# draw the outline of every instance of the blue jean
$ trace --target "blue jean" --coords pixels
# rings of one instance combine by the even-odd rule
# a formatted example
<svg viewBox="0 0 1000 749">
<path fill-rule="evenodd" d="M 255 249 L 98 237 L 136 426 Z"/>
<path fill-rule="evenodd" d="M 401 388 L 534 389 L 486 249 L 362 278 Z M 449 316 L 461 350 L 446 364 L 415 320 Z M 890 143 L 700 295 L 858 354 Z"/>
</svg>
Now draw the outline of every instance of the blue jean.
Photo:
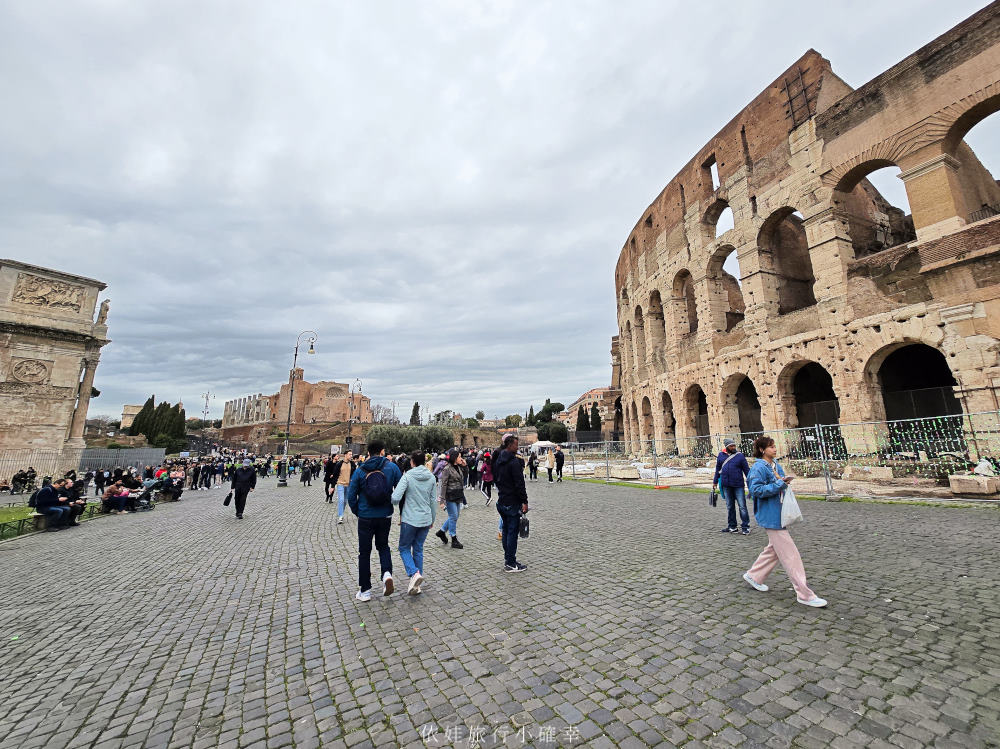
<svg viewBox="0 0 1000 749">
<path fill-rule="evenodd" d="M 418 572 L 422 572 L 423 562 L 423 546 L 431 526 L 421 527 L 416 527 L 406 523 L 401 523 L 398 549 L 406 572 L 409 577 L 413 577 Z"/>
<path fill-rule="evenodd" d="M 67 507 L 53 505 L 48 507 L 40 508 L 37 511 L 46 515 L 47 519 L 48 527 L 55 527 L 63 525 L 69 515 L 70 509 Z"/>
<path fill-rule="evenodd" d="M 337 485 L 338 509 L 338 516 L 343 517 L 345 512 L 346 500 L 346 491 L 347 487 L 342 485 Z"/>
<path fill-rule="evenodd" d="M 505 565 L 513 566 L 516 562 L 516 555 L 518 543 L 520 522 L 520 513 L 516 510 L 505 509 L 498 506 L 498 512 L 500 515 L 501 524 L 502 542 L 505 560 Z"/>
<path fill-rule="evenodd" d="M 746 503 L 745 491 L 744 487 L 734 487 L 722 486 L 722 492 L 727 504 L 728 518 L 728 526 L 731 530 L 737 528 L 736 511 L 735 505 L 738 503 L 740 512 L 740 519 L 742 523 L 742 530 L 749 530 L 749 516 Z"/>
<path fill-rule="evenodd" d="M 460 502 L 447 501 L 446 505 L 447 509 L 448 518 L 442 526 L 442 530 L 453 536 L 457 536 L 457 522 L 460 512 Z"/>
</svg>

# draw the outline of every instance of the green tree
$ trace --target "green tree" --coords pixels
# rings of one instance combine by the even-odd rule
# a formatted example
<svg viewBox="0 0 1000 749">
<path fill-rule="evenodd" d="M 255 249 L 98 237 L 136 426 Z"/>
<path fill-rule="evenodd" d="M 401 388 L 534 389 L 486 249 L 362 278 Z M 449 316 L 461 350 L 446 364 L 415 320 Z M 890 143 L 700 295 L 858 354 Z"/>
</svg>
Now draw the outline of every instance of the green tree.
<svg viewBox="0 0 1000 749">
<path fill-rule="evenodd" d="M 474 418 L 466 418 L 465 421 L 467 427 L 473 429 L 478 428 L 480 425 L 478 420 Z"/>
<path fill-rule="evenodd" d="M 145 434 L 154 411 L 155 406 L 153 394 L 147 400 L 129 428 L 129 434 L 132 436 L 137 436 L 141 434 Z"/>
<path fill-rule="evenodd" d="M 505 417 L 504 421 L 506 427 L 510 427 L 515 428 L 519 427 L 522 422 L 522 417 L 518 414 L 510 414 Z"/>
<path fill-rule="evenodd" d="M 170 436 L 171 420 L 171 407 L 165 400 L 156 406 L 148 424 L 144 429 L 143 433 L 151 442 L 156 439 L 162 434 Z"/>
<path fill-rule="evenodd" d="M 591 408 L 590 419 L 590 431 L 601 431 L 602 427 L 602 422 L 597 403 L 593 403 Z"/>
<path fill-rule="evenodd" d="M 481 421 L 485 419 L 485 414 L 482 410 L 478 410 L 475 414 L 475 419 Z"/>
<path fill-rule="evenodd" d="M 420 424 L 419 409 L 419 402 L 414 402 L 409 421 L 410 425 L 416 426 Z"/>
<path fill-rule="evenodd" d="M 588 415 L 582 404 L 578 408 L 576 424 L 576 432 L 585 432 L 590 431 L 590 423 Z"/>
<path fill-rule="evenodd" d="M 537 424 L 533 406 L 532 404 L 529 408 L 529 410 L 526 422 L 528 426 L 534 426 Z"/>
<path fill-rule="evenodd" d="M 428 426 L 423 429 L 422 447 L 427 450 L 433 452 L 440 452 L 455 445 L 455 440 L 451 430 L 441 426 Z"/>
<path fill-rule="evenodd" d="M 538 425 L 538 434 L 539 440 L 548 440 L 557 443 L 565 442 L 568 438 L 568 430 L 562 423 L 556 420 L 552 420 Z"/>
</svg>

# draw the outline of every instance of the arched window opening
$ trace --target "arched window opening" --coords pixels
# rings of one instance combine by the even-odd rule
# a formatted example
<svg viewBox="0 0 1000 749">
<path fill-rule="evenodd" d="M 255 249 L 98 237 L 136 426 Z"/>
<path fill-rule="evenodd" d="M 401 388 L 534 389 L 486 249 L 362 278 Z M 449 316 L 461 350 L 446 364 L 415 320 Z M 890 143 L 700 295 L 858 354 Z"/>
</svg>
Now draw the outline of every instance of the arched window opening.
<svg viewBox="0 0 1000 749">
<path fill-rule="evenodd" d="M 623 429 L 624 416 L 621 396 L 618 396 L 615 401 L 614 406 L 614 418 L 613 433 L 611 437 L 612 441 L 617 441 L 621 439 L 621 433 Z"/>
<path fill-rule="evenodd" d="M 823 366 L 815 362 L 809 362 L 798 370 L 792 382 L 792 389 L 795 401 L 797 420 L 799 429 L 822 425 L 838 424 L 840 415 L 839 401 L 834 391 L 832 377 Z"/>
<path fill-rule="evenodd" d="M 813 287 L 815 282 L 807 239 L 801 214 L 791 208 L 783 208 L 771 215 L 764 224 L 758 238 L 758 245 L 763 253 L 768 254 L 772 273 L 777 278 L 778 314 L 787 314 L 816 304 Z"/>
<path fill-rule="evenodd" d="M 717 238 L 726 232 L 734 228 L 735 224 L 733 210 L 727 206 L 720 215 L 715 227 L 715 236 Z"/>
<path fill-rule="evenodd" d="M 954 393 L 954 388 L 957 384 L 944 355 L 933 347 L 923 344 L 911 344 L 898 349 L 889 354 L 878 369 L 878 380 L 882 394 L 886 417 L 890 421 L 956 415 L 962 413 L 961 405 Z"/>
<path fill-rule="evenodd" d="M 677 275 L 673 283 L 673 302 L 676 314 L 677 326 L 682 335 L 689 335 L 695 333 L 698 329 L 698 313 L 693 279 L 690 272 L 682 269 Z"/>
<path fill-rule="evenodd" d="M 1000 113 L 995 113 L 980 120 L 972 126 L 956 144 L 953 154 L 960 163 L 958 177 L 962 190 L 964 204 L 968 212 L 966 219 L 969 224 L 1000 215 L 1000 180 L 995 178 L 1000 176 Z M 993 106 L 1000 106 L 1000 96 Z"/>
<path fill-rule="evenodd" d="M 634 316 L 634 344 L 636 360 L 636 369 L 639 382 L 646 380 L 647 375 L 646 362 L 646 338 L 643 312 L 641 306 L 636 306 Z"/>
<path fill-rule="evenodd" d="M 716 321 L 717 330 L 730 331 L 744 320 L 746 306 L 742 292 L 739 263 L 736 250 L 730 246 L 725 246 L 718 249 L 710 262 L 708 272 L 713 298 L 713 317 Z"/>
<path fill-rule="evenodd" d="M 649 327 L 650 341 L 651 352 L 654 358 L 661 354 L 665 343 L 666 330 L 661 296 L 658 290 L 653 290 L 650 295 L 649 306 L 647 314 L 647 323 Z"/>
</svg>

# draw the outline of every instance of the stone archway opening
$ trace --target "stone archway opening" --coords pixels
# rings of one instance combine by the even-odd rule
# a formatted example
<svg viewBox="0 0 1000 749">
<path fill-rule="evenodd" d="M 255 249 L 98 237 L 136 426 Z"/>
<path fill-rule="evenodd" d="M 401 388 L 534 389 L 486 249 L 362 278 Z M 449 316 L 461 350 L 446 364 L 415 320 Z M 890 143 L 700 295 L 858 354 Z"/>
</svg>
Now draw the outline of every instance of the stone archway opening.
<svg viewBox="0 0 1000 749">
<path fill-rule="evenodd" d="M 834 390 L 832 377 L 823 366 L 815 362 L 808 362 L 795 373 L 792 382 L 792 392 L 795 404 L 797 424 L 798 428 L 806 428 L 818 425 L 834 425 L 839 422 L 840 412 L 839 400 Z"/>
<path fill-rule="evenodd" d="M 646 340 L 644 316 L 641 306 L 636 306 L 634 313 L 633 327 L 634 338 L 633 342 L 635 351 L 637 376 L 640 382 L 645 381 L 647 377 L 646 356 Z"/>
<path fill-rule="evenodd" d="M 923 343 L 914 343 L 896 348 L 884 358 L 877 370 L 877 379 L 882 396 L 886 420 L 891 421 L 959 415 L 963 413 L 961 404 L 954 393 L 954 387 L 958 384 L 948 364 L 946 357 L 937 349 Z"/>
<path fill-rule="evenodd" d="M 662 355 L 666 339 L 666 328 L 661 296 L 658 290 L 653 290 L 650 295 L 646 318 L 649 329 L 651 352 L 654 358 Z"/>
<path fill-rule="evenodd" d="M 707 397 L 700 385 L 693 384 L 685 392 L 685 406 L 688 429 L 688 435 L 693 438 L 691 445 L 691 453 L 697 456 L 711 453 L 711 426 L 709 414 Z"/>
<path fill-rule="evenodd" d="M 834 201 L 839 216 L 847 221 L 854 257 L 861 258 L 915 240 L 916 236 L 909 202 L 904 183 L 899 177 L 900 169 L 894 162 L 883 159 L 877 159 L 858 165 L 842 178 L 834 193 Z"/>
<path fill-rule="evenodd" d="M 661 392 L 660 406 L 662 421 L 662 432 L 660 437 L 663 441 L 662 451 L 671 454 L 676 454 L 676 426 L 671 397 L 667 391 Z"/>
<path fill-rule="evenodd" d="M 716 332 L 730 332 L 745 319 L 746 305 L 742 291 L 741 274 L 736 249 L 729 245 L 725 245 L 715 251 L 709 263 L 707 275 L 713 297 L 713 315 L 716 319 Z"/>
<path fill-rule="evenodd" d="M 651 404 L 648 397 L 643 397 L 641 404 L 641 413 L 642 423 L 640 433 L 642 440 L 649 441 L 654 439 L 654 424 Z M 643 449 L 646 449 L 644 444 Z"/>
<path fill-rule="evenodd" d="M 779 316 L 815 305 L 814 285 L 815 281 L 806 234 L 801 214 L 791 207 L 784 207 L 774 212 L 764 223 L 758 235 L 758 244 L 762 257 L 762 265 L 775 279 Z"/>
<path fill-rule="evenodd" d="M 974 107 L 956 122 L 946 139 L 946 151 L 960 163 L 957 176 L 966 213 L 964 217 L 967 223 L 974 223 L 1000 215 L 1000 185 L 995 178 L 1000 172 L 1000 112 L 1000 94 Z"/>
<path fill-rule="evenodd" d="M 617 441 L 620 437 L 623 427 L 623 418 L 624 420 L 622 401 L 621 396 L 618 396 L 614 403 L 614 416 L 612 441 Z"/>
</svg>

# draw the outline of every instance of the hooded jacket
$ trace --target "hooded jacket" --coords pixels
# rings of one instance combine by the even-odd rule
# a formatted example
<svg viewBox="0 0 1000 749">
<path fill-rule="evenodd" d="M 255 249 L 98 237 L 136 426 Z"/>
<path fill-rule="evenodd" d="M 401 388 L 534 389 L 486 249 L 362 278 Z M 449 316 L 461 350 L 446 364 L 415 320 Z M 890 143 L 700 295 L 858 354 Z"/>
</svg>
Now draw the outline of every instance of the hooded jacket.
<svg viewBox="0 0 1000 749">
<path fill-rule="evenodd" d="M 494 482 L 498 491 L 497 505 L 498 511 L 505 511 L 509 513 L 520 511 L 520 506 L 528 502 L 524 479 L 523 466 L 519 458 L 508 450 L 504 449 L 500 453 L 494 468 Z"/>
<path fill-rule="evenodd" d="M 424 466 L 418 466 L 405 473 L 393 491 L 392 496 L 392 504 L 397 505 L 405 498 L 400 514 L 400 521 L 417 528 L 422 528 L 432 526 L 436 516 L 436 503 L 435 498 L 437 481 L 433 474 Z"/>
<path fill-rule="evenodd" d="M 392 487 L 396 487 L 401 478 L 401 472 L 397 466 L 383 456 L 372 456 L 358 466 L 351 477 L 347 492 L 347 500 L 352 512 L 360 518 L 379 518 L 390 517 L 393 513 L 393 503 L 389 501 L 386 505 L 370 507 L 365 496 L 363 482 L 368 473 L 375 470 L 382 470 Z"/>
<path fill-rule="evenodd" d="M 231 489 L 236 490 L 242 489 L 247 490 L 255 488 L 257 475 L 252 465 L 250 466 L 241 466 L 234 471 L 231 483 Z"/>
</svg>

